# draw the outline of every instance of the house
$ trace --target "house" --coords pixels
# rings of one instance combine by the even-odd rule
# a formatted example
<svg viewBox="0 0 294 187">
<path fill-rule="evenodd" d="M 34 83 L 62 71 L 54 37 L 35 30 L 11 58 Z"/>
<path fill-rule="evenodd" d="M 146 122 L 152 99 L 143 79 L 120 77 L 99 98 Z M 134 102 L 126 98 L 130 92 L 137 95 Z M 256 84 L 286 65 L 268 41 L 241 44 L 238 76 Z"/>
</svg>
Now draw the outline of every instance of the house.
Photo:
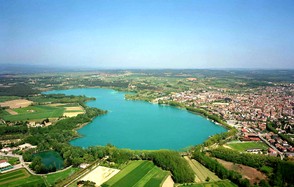
<svg viewBox="0 0 294 187">
<path fill-rule="evenodd" d="M 26 143 L 21 145 L 20 145 L 17 147 L 21 150 L 30 149 L 35 148 L 38 146 L 34 146 L 28 143 Z"/>
<path fill-rule="evenodd" d="M 259 148 L 250 148 L 252 149 L 247 149 L 246 152 L 257 153 L 261 152 L 263 150 Z"/>
<path fill-rule="evenodd" d="M 2 148 L 1 151 L 1 152 L 6 153 L 10 152 L 11 151 L 13 150 L 9 147 L 4 147 L 6 148 Z"/>
<path fill-rule="evenodd" d="M 83 163 L 78 166 L 83 169 L 84 169 L 90 165 L 91 164 Z"/>
<path fill-rule="evenodd" d="M 11 169 L 12 167 L 13 169 L 13 166 L 5 160 L 0 160 L 0 172 Z"/>
</svg>

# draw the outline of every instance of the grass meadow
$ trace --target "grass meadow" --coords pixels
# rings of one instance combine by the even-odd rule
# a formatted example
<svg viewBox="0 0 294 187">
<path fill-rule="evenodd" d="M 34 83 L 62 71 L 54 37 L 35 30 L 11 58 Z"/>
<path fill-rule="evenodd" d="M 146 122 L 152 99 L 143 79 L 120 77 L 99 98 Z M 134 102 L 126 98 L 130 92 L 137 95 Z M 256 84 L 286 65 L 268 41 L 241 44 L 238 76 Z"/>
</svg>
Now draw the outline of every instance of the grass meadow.
<svg viewBox="0 0 294 187">
<path fill-rule="evenodd" d="M 30 174 L 24 169 L 20 169 L 5 173 L 0 174 L 0 186 L 10 187 L 27 186 L 27 187 L 42 186 L 44 183 L 42 177 L 38 176 L 34 176 Z"/>
<path fill-rule="evenodd" d="M 4 117 L 2 118 L 7 121 L 19 121 L 43 119 L 50 118 L 57 118 L 62 116 L 65 110 L 64 108 L 60 107 L 56 107 L 39 105 L 37 106 L 29 106 L 29 107 L 13 109 L 14 111 L 18 113 L 19 114 L 13 115 L 10 114 L 2 116 Z"/>
</svg>

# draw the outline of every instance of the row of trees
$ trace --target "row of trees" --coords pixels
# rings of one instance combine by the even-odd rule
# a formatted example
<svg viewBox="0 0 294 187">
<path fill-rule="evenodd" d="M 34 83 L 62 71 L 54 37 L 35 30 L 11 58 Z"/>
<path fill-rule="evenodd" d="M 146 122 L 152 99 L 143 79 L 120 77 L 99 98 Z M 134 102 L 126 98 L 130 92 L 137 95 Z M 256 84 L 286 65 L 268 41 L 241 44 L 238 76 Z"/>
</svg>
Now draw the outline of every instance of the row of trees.
<svg viewBox="0 0 294 187">
<path fill-rule="evenodd" d="M 0 134 L 1 136 L 9 134 L 26 134 L 28 132 L 28 128 L 27 125 L 22 125 L 12 126 L 0 125 Z"/>
<path fill-rule="evenodd" d="M 27 99 L 35 102 L 36 103 L 44 103 L 48 102 L 55 103 L 83 103 L 90 100 L 95 100 L 95 98 L 93 97 L 90 98 L 82 95 L 83 96 L 78 96 L 70 95 L 72 96 L 67 96 L 64 94 L 44 94 L 40 95 L 31 97 L 27 97 Z"/>
<path fill-rule="evenodd" d="M 272 167 L 276 166 L 276 164 L 279 160 L 279 158 L 270 156 L 261 155 L 257 154 L 243 153 L 241 154 L 240 152 L 222 147 L 218 147 L 218 148 L 210 150 L 209 151 L 211 155 L 211 156 L 215 157 L 229 161 L 236 163 L 247 165 L 258 169 L 265 165 L 271 166 Z"/>
<path fill-rule="evenodd" d="M 191 107 L 187 107 L 185 108 L 189 111 L 198 113 L 205 116 L 206 117 L 222 125 L 228 129 L 232 129 L 232 127 L 230 126 L 218 116 L 213 114 L 211 114 L 205 110 L 200 108 Z"/>
</svg>

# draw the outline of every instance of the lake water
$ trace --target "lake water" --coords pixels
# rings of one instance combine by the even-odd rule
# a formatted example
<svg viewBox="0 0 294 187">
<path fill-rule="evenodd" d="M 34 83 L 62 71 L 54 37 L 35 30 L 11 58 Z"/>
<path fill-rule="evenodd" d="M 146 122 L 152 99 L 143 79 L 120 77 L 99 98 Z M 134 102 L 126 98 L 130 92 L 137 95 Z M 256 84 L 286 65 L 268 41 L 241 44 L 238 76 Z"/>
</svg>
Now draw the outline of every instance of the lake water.
<svg viewBox="0 0 294 187">
<path fill-rule="evenodd" d="M 111 144 L 121 148 L 128 148 L 136 150 L 149 150 L 166 149 L 179 150 L 194 145 L 203 143 L 209 136 L 226 131 L 226 129 L 217 125 L 203 117 L 178 108 L 168 106 L 164 106 L 141 101 L 131 101 L 123 99 L 125 93 L 116 91 L 109 89 L 89 88 L 83 89 L 57 90 L 45 92 L 49 94 L 58 94 L 60 93 L 68 95 L 84 95 L 90 97 L 96 97 L 95 101 L 86 102 L 88 106 L 95 107 L 105 110 L 109 110 L 107 114 L 96 118 L 90 123 L 77 131 L 84 137 L 72 140 L 70 143 L 75 146 L 86 147 L 90 146 Z"/>
<path fill-rule="evenodd" d="M 46 152 L 42 152 L 34 154 L 34 156 L 38 156 L 41 157 L 41 160 L 44 165 L 48 168 L 51 166 L 51 167 L 55 166 L 57 170 L 61 169 L 65 166 L 64 165 L 63 159 L 58 152 L 54 151 L 44 151 Z"/>
</svg>

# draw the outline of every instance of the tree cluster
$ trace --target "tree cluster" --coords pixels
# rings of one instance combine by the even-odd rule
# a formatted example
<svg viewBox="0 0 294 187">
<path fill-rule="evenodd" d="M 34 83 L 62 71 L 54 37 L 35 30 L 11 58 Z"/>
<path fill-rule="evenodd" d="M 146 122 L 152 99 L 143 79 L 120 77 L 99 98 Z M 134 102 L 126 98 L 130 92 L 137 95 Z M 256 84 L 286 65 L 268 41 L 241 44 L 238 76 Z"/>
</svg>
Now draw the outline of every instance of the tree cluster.
<svg viewBox="0 0 294 187">
<path fill-rule="evenodd" d="M 17 84 L 10 87 L 1 87 L 0 92 L 0 96 L 11 96 L 28 97 L 26 96 L 37 94 L 41 92 L 39 91 L 34 89 L 30 86 L 25 84 Z"/>
<path fill-rule="evenodd" d="M 194 180 L 194 173 L 188 164 L 186 160 L 181 157 L 178 152 L 165 150 L 159 150 L 161 151 L 156 151 L 150 152 L 147 156 L 148 159 L 152 160 L 154 164 L 160 167 L 165 170 L 171 171 L 172 175 L 173 178 L 176 183 L 182 183 L 193 182 Z"/>
</svg>

